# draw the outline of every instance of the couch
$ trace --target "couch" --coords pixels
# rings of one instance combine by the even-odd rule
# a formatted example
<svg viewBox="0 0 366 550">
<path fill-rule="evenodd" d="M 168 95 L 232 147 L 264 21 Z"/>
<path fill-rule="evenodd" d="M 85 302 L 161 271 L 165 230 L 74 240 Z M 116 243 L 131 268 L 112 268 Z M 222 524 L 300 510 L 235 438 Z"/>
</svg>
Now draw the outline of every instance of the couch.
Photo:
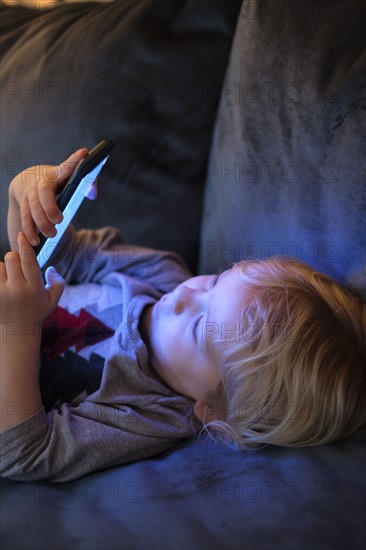
<svg viewBox="0 0 366 550">
<path fill-rule="evenodd" d="M 104 3 L 60 3 L 43 11 L 21 5 L 1 7 L 1 242 L 3 255 L 8 248 L 6 233 L 7 188 L 14 174 L 35 163 L 58 163 L 80 146 L 91 147 L 104 137 L 116 141 L 116 149 L 100 179 L 98 202 L 85 202 L 75 221 L 76 227 L 119 226 L 128 241 L 180 252 L 195 273 L 209 273 L 241 258 L 262 258 L 277 254 L 300 258 L 328 273 L 366 299 L 364 130 L 366 102 L 366 50 L 363 37 L 364 1 L 307 2 L 232 0 L 124 0 Z M 1 545 L 3 550 L 41 550 L 164 549 L 171 550 L 214 549 L 305 550 L 364 549 L 366 544 L 365 515 L 366 434 L 362 433 L 330 445 L 297 449 L 270 446 L 256 451 L 240 451 L 212 440 L 208 435 L 184 442 L 159 456 L 95 473 L 68 484 L 24 483 L 1 479 Z"/>
</svg>

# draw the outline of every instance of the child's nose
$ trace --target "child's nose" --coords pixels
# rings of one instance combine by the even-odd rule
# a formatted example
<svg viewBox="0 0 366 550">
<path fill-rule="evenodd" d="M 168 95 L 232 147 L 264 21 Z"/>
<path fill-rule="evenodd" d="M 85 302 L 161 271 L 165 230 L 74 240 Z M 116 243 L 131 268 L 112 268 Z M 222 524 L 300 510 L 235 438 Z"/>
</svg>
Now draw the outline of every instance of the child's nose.
<svg viewBox="0 0 366 550">
<path fill-rule="evenodd" d="M 190 308 L 190 309 L 198 307 L 198 300 L 201 293 L 199 290 L 188 287 L 184 285 L 180 285 L 174 292 L 175 296 L 174 306 L 173 307 L 174 313 L 178 314 L 182 313 L 185 309 Z"/>
</svg>

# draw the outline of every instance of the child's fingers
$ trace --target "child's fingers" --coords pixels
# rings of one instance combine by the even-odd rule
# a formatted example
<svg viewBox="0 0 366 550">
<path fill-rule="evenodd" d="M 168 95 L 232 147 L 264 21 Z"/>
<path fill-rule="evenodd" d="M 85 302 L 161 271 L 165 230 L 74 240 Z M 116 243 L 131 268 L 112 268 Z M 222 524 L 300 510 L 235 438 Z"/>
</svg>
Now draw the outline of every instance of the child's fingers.
<svg viewBox="0 0 366 550">
<path fill-rule="evenodd" d="M 40 195 L 36 188 L 31 190 L 28 199 L 30 214 L 35 224 L 41 232 L 43 234 L 48 237 L 54 236 L 56 232 L 54 225 L 49 219 L 41 203 Z M 23 207 L 25 214 L 27 211 L 27 206 L 20 205 L 22 209 Z M 55 200 L 53 196 L 53 201 Z"/>
<path fill-rule="evenodd" d="M 87 148 L 82 148 L 73 153 L 72 155 L 58 166 L 47 166 L 47 173 L 38 186 L 38 197 L 33 197 L 34 203 L 30 204 L 31 210 L 35 223 L 43 234 L 48 237 L 54 236 L 55 232 L 54 225 L 62 221 L 62 214 L 57 205 L 56 198 L 56 194 L 62 190 L 64 183 L 68 180 L 80 161 L 88 152 Z"/>
<path fill-rule="evenodd" d="M 0 262 L 0 289 L 1 291 L 1 286 L 6 283 L 7 277 L 6 266 L 4 262 Z M 0 302 L 0 307 L 1 305 L 1 300 Z"/>
<path fill-rule="evenodd" d="M 62 214 L 57 205 L 56 198 L 55 196 L 57 185 L 51 186 L 47 183 L 49 182 L 44 182 L 44 184 L 40 184 L 38 191 L 40 204 L 44 211 L 48 220 L 52 224 L 56 224 L 62 222 Z"/>
<path fill-rule="evenodd" d="M 39 285 L 40 283 L 43 287 L 43 281 L 42 277 L 41 270 L 37 261 L 35 252 L 33 248 L 26 237 L 24 233 L 20 232 L 18 235 L 18 243 L 21 266 L 24 278 L 26 281 L 34 285 Z"/>
<path fill-rule="evenodd" d="M 64 279 L 58 274 L 55 268 L 52 266 L 47 269 L 45 273 L 46 283 L 46 288 L 48 292 L 50 304 L 52 305 L 56 305 L 60 299 L 64 289 L 65 285 Z"/>
<path fill-rule="evenodd" d="M 75 152 L 63 162 L 60 165 L 52 167 L 48 172 L 47 178 L 39 185 L 39 197 L 40 203 L 44 210 L 48 219 L 52 224 L 56 224 L 62 222 L 62 214 L 57 205 L 55 195 L 62 190 L 64 184 L 70 177 L 80 161 L 89 151 L 85 148 L 81 148 Z"/>
<path fill-rule="evenodd" d="M 77 166 L 84 156 L 88 153 L 88 149 L 84 148 L 81 148 L 68 157 L 66 160 L 56 167 L 57 181 L 59 183 L 63 182 L 67 178 L 69 178 Z"/>
<path fill-rule="evenodd" d="M 5 263 L 6 273 L 7 279 L 11 281 L 12 283 L 16 284 L 20 282 L 24 282 L 24 276 L 22 270 L 21 262 L 20 257 L 18 252 L 13 251 L 9 252 L 5 255 Z"/>
<path fill-rule="evenodd" d="M 98 185 L 98 180 L 96 179 L 88 191 L 85 196 L 89 199 L 91 200 L 95 200 L 97 198 L 98 194 L 97 183 Z"/>
<path fill-rule="evenodd" d="M 21 226 L 27 238 L 32 245 L 35 246 L 39 243 L 39 237 L 30 211 L 29 204 L 27 200 L 23 200 L 20 206 L 20 210 Z"/>
</svg>

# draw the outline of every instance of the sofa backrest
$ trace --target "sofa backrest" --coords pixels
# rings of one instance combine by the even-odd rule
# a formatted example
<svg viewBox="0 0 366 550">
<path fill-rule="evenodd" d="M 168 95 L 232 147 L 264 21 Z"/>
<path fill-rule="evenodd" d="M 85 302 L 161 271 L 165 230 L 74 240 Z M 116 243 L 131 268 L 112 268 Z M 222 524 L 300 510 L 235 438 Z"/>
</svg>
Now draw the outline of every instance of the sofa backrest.
<svg viewBox="0 0 366 550">
<path fill-rule="evenodd" d="M 100 198 L 93 204 L 85 204 L 75 222 L 77 227 L 117 226 L 129 242 L 180 252 L 194 270 L 197 259 L 205 175 L 216 112 L 241 0 L 223 0 L 212 2 L 197 2 L 193 0 L 119 0 L 107 3 L 66 3 L 46 11 L 2 5 L 0 23 L 1 56 L 0 73 L 2 86 L 1 111 L 1 243 L 6 248 L 7 189 L 12 177 L 26 167 L 41 163 L 59 163 L 82 145 L 91 148 L 103 138 L 112 139 L 117 146 L 100 179 Z"/>
<path fill-rule="evenodd" d="M 365 297 L 366 293 L 365 168 L 366 52 L 364 37 L 365 2 L 355 1 L 319 2 L 315 1 L 299 2 L 278 1 L 244 2 L 241 9 L 228 70 L 223 88 L 208 170 L 204 217 L 201 236 L 200 273 L 215 271 L 226 264 L 244 258 L 266 258 L 276 255 L 298 258 L 331 275 Z"/>
</svg>

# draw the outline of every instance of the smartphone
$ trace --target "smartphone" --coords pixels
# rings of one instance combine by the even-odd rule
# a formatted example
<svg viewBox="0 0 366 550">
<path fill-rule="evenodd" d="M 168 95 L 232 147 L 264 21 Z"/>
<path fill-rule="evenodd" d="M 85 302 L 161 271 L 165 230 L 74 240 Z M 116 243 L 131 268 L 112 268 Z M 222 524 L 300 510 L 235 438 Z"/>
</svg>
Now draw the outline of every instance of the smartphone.
<svg viewBox="0 0 366 550">
<path fill-rule="evenodd" d="M 40 235 L 40 242 L 35 248 L 37 256 L 37 260 L 41 268 L 49 261 L 65 231 L 79 208 L 98 175 L 102 169 L 115 145 L 114 143 L 108 140 L 103 140 L 91 150 L 79 163 L 57 200 L 57 204 L 63 215 L 63 219 L 60 223 L 55 225 L 56 235 L 50 238 Z"/>
</svg>

